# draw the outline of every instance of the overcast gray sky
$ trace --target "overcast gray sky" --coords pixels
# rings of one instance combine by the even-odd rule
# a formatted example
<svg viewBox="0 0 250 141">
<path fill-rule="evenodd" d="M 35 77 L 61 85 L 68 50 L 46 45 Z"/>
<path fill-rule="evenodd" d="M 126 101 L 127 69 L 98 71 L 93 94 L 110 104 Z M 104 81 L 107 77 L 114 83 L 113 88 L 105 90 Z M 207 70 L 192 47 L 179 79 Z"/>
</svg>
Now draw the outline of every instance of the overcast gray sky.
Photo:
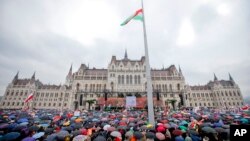
<svg viewBox="0 0 250 141">
<path fill-rule="evenodd" d="M 36 71 L 36 77 L 44 83 L 57 84 L 64 83 L 66 75 L 69 69 L 71 63 L 73 63 L 73 70 L 76 71 L 79 67 L 81 63 L 89 64 L 89 67 L 106 68 L 113 54 L 122 59 L 126 47 L 130 59 L 139 59 L 144 54 L 142 26 L 142 23 L 138 21 L 132 21 L 127 25 L 121 28 L 120 23 L 140 8 L 140 0 L 21 0 L 0 0 L 0 91 L 0 95 L 3 95 L 6 87 L 11 81 L 19 69 L 19 77 L 24 78 L 31 77 L 34 71 Z M 228 73 L 230 72 L 235 81 L 239 84 L 242 92 L 245 97 L 250 94 L 250 59 L 249 55 L 250 51 L 250 12 L 249 8 L 250 4 L 250 0 L 144 0 L 150 59 L 151 67 L 156 68 L 169 67 L 171 64 L 180 65 L 184 74 L 186 79 L 186 83 L 193 85 L 202 85 L 213 79 L 213 73 L 216 73 L 218 79 L 228 80 Z"/>
</svg>

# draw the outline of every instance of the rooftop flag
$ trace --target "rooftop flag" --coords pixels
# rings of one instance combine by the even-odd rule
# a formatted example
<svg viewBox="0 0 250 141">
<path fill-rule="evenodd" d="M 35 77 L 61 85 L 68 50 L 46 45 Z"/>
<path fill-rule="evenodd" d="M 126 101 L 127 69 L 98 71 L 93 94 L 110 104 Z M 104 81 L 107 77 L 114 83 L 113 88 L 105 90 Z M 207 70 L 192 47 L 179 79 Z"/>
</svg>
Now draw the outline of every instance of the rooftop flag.
<svg viewBox="0 0 250 141">
<path fill-rule="evenodd" d="M 135 19 L 133 20 L 138 20 L 143 21 L 143 17 L 142 14 L 143 10 L 141 9 L 138 10 L 132 15 L 124 21 L 121 25 L 122 26 L 126 25 L 130 20 Z"/>
</svg>

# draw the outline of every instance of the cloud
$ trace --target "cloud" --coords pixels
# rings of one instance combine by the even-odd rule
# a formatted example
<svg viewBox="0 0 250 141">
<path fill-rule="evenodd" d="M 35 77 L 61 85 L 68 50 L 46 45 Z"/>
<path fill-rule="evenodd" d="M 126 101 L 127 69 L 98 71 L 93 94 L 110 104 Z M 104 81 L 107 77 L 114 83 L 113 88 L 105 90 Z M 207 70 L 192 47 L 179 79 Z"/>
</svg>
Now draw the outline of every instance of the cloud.
<svg viewBox="0 0 250 141">
<path fill-rule="evenodd" d="M 0 78 L 0 95 L 3 95 L 6 87 L 19 69 L 22 78 L 31 77 L 35 70 L 38 77 L 43 83 L 53 83 L 58 84 L 63 83 L 71 63 L 73 63 L 73 70 L 76 71 L 81 63 L 89 64 L 89 67 L 106 68 L 113 54 L 119 58 L 123 58 L 125 48 L 127 48 L 129 58 L 134 59 L 139 59 L 144 53 L 142 25 L 139 21 L 133 21 L 124 27 L 119 27 L 120 23 L 140 7 L 140 1 L 130 0 L 122 1 L 112 0 L 106 1 L 94 0 L 90 2 L 89 0 L 75 0 L 71 1 L 63 0 L 59 2 L 50 0 L 38 1 L 28 0 L 24 2 L 15 0 L 11 1 L 0 1 Z M 192 0 L 188 1 L 182 0 L 159 0 L 155 2 L 144 0 L 148 42 L 151 67 L 156 68 L 167 67 L 172 64 L 181 66 L 186 79 L 186 82 L 193 85 L 198 84 L 205 84 L 213 78 L 214 71 L 220 79 L 227 79 L 228 72 L 230 72 L 240 87 L 244 96 L 250 93 L 249 86 L 250 80 L 247 76 L 249 71 L 250 33 L 249 24 L 250 22 L 249 1 L 245 0 L 239 1 L 230 0 L 214 1 L 216 0 L 202 1 Z M 183 41 L 187 41 L 184 47 L 180 47 L 175 41 Z"/>
</svg>

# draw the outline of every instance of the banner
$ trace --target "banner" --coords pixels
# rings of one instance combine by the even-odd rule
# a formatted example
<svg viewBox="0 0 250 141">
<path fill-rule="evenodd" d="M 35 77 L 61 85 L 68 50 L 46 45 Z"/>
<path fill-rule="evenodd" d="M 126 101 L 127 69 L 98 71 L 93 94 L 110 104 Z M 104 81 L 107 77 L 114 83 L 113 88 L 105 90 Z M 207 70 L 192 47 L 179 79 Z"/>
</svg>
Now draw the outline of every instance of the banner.
<svg viewBox="0 0 250 141">
<path fill-rule="evenodd" d="M 136 97 L 134 96 L 127 96 L 126 99 L 126 107 L 136 107 Z"/>
</svg>

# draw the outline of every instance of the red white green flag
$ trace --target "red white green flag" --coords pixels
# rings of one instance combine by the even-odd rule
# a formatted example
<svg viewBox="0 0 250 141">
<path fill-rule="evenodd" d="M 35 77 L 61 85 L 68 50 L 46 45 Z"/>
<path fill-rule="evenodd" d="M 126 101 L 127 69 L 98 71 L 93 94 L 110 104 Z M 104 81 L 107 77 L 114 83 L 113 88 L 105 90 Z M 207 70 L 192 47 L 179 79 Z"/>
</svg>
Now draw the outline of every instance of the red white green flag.
<svg viewBox="0 0 250 141">
<path fill-rule="evenodd" d="M 141 9 L 138 10 L 132 15 L 124 21 L 121 25 L 122 26 L 126 25 L 130 20 L 135 19 L 133 20 L 138 20 L 143 21 L 143 17 L 142 14 L 143 10 Z"/>
</svg>

